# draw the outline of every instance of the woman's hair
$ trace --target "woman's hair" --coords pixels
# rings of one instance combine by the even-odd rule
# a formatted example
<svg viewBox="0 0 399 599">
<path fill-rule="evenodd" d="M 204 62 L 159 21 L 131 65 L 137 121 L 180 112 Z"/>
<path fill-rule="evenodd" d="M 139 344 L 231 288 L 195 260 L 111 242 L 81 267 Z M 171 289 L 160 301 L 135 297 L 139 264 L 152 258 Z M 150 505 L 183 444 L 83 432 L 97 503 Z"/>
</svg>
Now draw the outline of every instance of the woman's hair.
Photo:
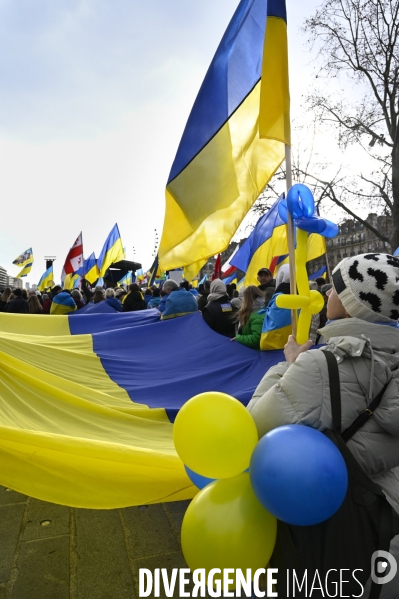
<svg viewBox="0 0 399 599">
<path fill-rule="evenodd" d="M 139 285 L 135 283 L 133 283 L 129 285 L 129 291 L 139 291 L 139 292 L 141 291 Z"/>
<path fill-rule="evenodd" d="M 242 326 L 247 323 L 251 314 L 254 310 L 253 303 L 259 298 L 264 298 L 265 294 L 257 287 L 252 285 L 245 288 L 243 295 L 243 299 L 242 304 L 236 315 L 236 320 L 239 321 Z"/>
<path fill-rule="evenodd" d="M 95 304 L 105 300 L 105 292 L 103 288 L 101 287 L 96 287 L 93 298 L 93 303 Z"/>
<path fill-rule="evenodd" d="M 2 294 L 0 298 L 0 300 L 6 302 L 8 301 L 11 294 L 11 288 L 9 287 L 7 287 Z"/>
<path fill-rule="evenodd" d="M 22 294 L 23 299 L 28 300 L 28 293 L 26 289 L 22 289 L 21 292 L 21 296 Z"/>
<path fill-rule="evenodd" d="M 41 314 L 42 312 L 42 307 L 36 295 L 31 295 L 28 300 L 29 312 L 31 314 Z"/>
<path fill-rule="evenodd" d="M 153 291 L 153 297 L 160 297 L 161 293 L 160 289 L 159 288 L 155 288 Z"/>
<path fill-rule="evenodd" d="M 110 297 L 115 297 L 115 293 L 114 289 L 110 288 L 108 288 L 105 293 L 105 295 L 107 298 Z"/>
<path fill-rule="evenodd" d="M 79 300 L 77 301 L 82 301 L 82 295 L 79 289 L 73 289 L 71 292 L 71 294 L 73 298 Z"/>
<path fill-rule="evenodd" d="M 145 291 L 144 295 L 146 296 L 149 295 L 153 296 L 152 295 L 152 290 L 151 288 L 147 288 Z"/>
</svg>

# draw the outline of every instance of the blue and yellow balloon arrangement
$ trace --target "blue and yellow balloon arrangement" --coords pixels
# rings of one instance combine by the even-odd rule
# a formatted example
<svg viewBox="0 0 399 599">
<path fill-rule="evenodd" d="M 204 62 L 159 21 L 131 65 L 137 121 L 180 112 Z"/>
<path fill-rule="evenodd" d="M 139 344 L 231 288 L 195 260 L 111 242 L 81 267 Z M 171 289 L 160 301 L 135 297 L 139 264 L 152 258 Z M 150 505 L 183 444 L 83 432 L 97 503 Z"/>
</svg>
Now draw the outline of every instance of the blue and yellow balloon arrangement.
<svg viewBox="0 0 399 599">
<path fill-rule="evenodd" d="M 273 552 L 277 533 L 277 519 L 296 525 L 313 525 L 328 519 L 339 509 L 346 495 L 348 482 L 347 469 L 341 454 L 334 444 L 322 433 L 310 427 L 299 425 L 285 425 L 272 430 L 259 440 L 256 426 L 251 415 L 239 401 L 225 393 L 209 392 L 195 396 L 181 408 L 174 424 L 174 441 L 176 450 L 183 462 L 189 478 L 200 490 L 188 507 L 182 525 L 182 548 L 185 559 L 191 570 L 202 568 L 208 573 L 215 568 L 228 568 L 254 571 L 266 567 Z M 314 201 L 310 190 L 302 185 L 294 185 L 288 193 L 286 205 L 282 206 L 280 216 L 286 208 L 294 218 L 297 229 L 297 279 L 299 296 L 278 296 L 288 299 L 286 308 L 301 308 L 297 336 L 298 342 L 303 343 L 307 340 L 311 315 L 322 308 L 318 292 L 310 291 L 306 271 L 306 240 L 308 232 L 317 232 L 331 237 L 337 233 L 336 225 L 314 215 Z M 306 338 L 302 341 L 298 333 Z"/>
</svg>

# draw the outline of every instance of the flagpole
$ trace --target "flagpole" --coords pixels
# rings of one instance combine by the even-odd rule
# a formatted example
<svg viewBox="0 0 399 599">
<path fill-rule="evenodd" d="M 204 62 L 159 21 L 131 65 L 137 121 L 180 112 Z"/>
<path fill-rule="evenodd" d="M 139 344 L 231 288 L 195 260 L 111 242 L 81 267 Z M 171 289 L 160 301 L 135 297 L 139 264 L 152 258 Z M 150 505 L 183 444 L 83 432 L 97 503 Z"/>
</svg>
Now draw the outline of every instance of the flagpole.
<svg viewBox="0 0 399 599">
<path fill-rule="evenodd" d="M 289 211 L 287 211 L 288 216 L 287 229 L 288 246 L 289 256 L 290 280 L 290 291 L 291 295 L 296 295 L 296 280 L 295 257 L 295 246 L 294 223 Z M 286 176 L 286 188 L 287 194 L 292 185 L 292 158 L 290 146 L 286 145 L 285 146 Z M 292 324 L 292 335 L 296 338 L 297 324 L 297 310 L 291 310 Z"/>
</svg>

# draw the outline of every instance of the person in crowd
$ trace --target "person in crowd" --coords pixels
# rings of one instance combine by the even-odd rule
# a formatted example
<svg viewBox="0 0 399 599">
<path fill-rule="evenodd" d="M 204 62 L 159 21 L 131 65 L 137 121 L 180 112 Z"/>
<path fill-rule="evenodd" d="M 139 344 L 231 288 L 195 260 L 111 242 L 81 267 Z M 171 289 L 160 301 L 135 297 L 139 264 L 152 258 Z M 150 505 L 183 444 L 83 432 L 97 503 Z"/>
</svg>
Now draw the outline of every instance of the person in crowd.
<svg viewBox="0 0 399 599">
<path fill-rule="evenodd" d="M 166 296 L 165 307 L 161 315 L 161 320 L 165 320 L 190 314 L 198 311 L 198 306 L 196 298 L 184 287 L 176 287 L 171 289 L 170 293 Z"/>
<path fill-rule="evenodd" d="M 142 293 L 138 284 L 134 283 L 129 285 L 129 292 L 126 296 L 123 302 L 123 312 L 136 311 L 143 310 L 147 309 L 147 305 L 145 301 Z"/>
<path fill-rule="evenodd" d="M 6 289 L 5 289 L 0 297 L 0 312 L 5 312 L 7 303 L 8 302 L 12 292 L 10 287 L 6 287 Z"/>
<path fill-rule="evenodd" d="M 147 288 L 144 293 L 144 298 L 147 307 L 153 296 L 153 293 L 151 288 Z"/>
<path fill-rule="evenodd" d="M 180 282 L 179 287 L 182 288 L 183 288 L 188 291 L 190 290 L 190 283 L 188 281 L 184 280 Z"/>
<path fill-rule="evenodd" d="M 82 295 L 79 289 L 74 289 L 71 291 L 71 295 L 74 300 L 78 310 L 84 307 L 86 304 L 84 303 Z"/>
<path fill-rule="evenodd" d="M 110 288 L 108 288 L 105 293 L 106 297 L 105 303 L 109 305 L 116 310 L 120 312 L 123 310 L 122 305 L 119 299 L 116 298 L 114 289 Z"/>
<path fill-rule="evenodd" d="M 235 324 L 233 317 L 235 311 L 228 297 L 225 284 L 219 279 L 216 279 L 211 282 L 210 288 L 210 292 L 206 306 L 202 309 L 202 315 L 206 323 L 216 332 L 230 338 L 235 337 Z"/>
<path fill-rule="evenodd" d="M 283 308 L 279 308 L 276 303 L 276 299 L 280 293 L 290 294 L 290 273 L 288 264 L 284 264 L 279 269 L 276 279 L 276 284 L 275 293 L 267 305 L 265 317 L 263 324 L 260 346 L 262 350 L 269 350 L 282 349 L 287 341 L 292 331 L 291 316 L 291 311 Z"/>
<path fill-rule="evenodd" d="M 70 290 L 64 289 L 54 297 L 50 309 L 50 315 L 65 315 L 77 310 L 77 307 Z"/>
<path fill-rule="evenodd" d="M 197 298 L 199 295 L 199 293 L 197 289 L 191 286 L 190 287 L 189 291 L 197 300 Z"/>
<path fill-rule="evenodd" d="M 61 286 L 57 285 L 51 289 L 51 294 L 49 294 L 47 299 L 43 301 L 42 306 L 43 310 L 43 314 L 50 314 L 51 306 L 52 302 L 58 293 L 59 294 L 62 290 Z"/>
<path fill-rule="evenodd" d="M 42 314 L 43 312 L 42 306 L 35 292 L 33 292 L 33 294 L 28 293 L 29 297 L 28 302 L 29 309 L 29 313 L 32 314 Z"/>
<path fill-rule="evenodd" d="M 210 288 L 211 282 L 207 280 L 206 280 L 203 285 L 203 291 L 199 293 L 201 293 L 201 294 L 198 299 L 198 308 L 201 312 L 203 310 L 207 303 L 209 294 L 210 292 Z"/>
<path fill-rule="evenodd" d="M 315 428 L 321 431 L 333 428 L 330 398 L 330 381 L 324 349 L 334 354 L 338 366 L 341 396 L 341 430 L 346 431 L 382 390 L 381 404 L 374 410 L 370 419 L 349 441 L 348 447 L 364 472 L 382 489 L 391 505 L 399 513 L 399 421 L 398 416 L 399 378 L 399 259 L 385 254 L 373 253 L 344 258 L 332 272 L 332 288 L 327 291 L 327 325 L 320 331 L 328 344 L 325 348 L 309 350 L 312 342 L 299 345 L 291 335 L 284 349 L 285 361 L 269 369 L 258 386 L 248 406 L 261 437 L 271 430 L 282 425 L 299 424 Z M 391 599 L 398 597 L 396 579 L 384 586 L 384 597 Z M 399 536 L 391 541 L 390 553 L 399 561 Z"/>
<path fill-rule="evenodd" d="M 240 309 L 242 305 L 245 288 L 246 287 L 242 286 L 241 287 L 239 291 L 235 291 L 236 295 L 236 296 L 232 298 L 231 302 L 234 308 L 234 309 L 238 310 Z M 264 298 L 264 293 L 263 296 Z"/>
<path fill-rule="evenodd" d="M 101 286 L 97 286 L 95 289 L 94 294 L 92 300 L 94 304 L 101 303 L 99 302 L 105 301 L 106 296 L 105 295 L 105 291 L 103 287 Z"/>
<path fill-rule="evenodd" d="M 235 289 L 236 288 L 232 285 L 234 284 L 226 284 L 226 291 L 228 296 L 230 300 L 233 298 L 233 293 Z"/>
<path fill-rule="evenodd" d="M 321 291 L 322 286 L 324 286 L 326 282 L 324 278 L 323 277 L 320 277 L 316 278 L 315 282 L 317 285 L 317 290 L 320 291 Z"/>
<path fill-rule="evenodd" d="M 91 288 L 89 281 L 86 279 L 82 278 L 81 283 L 81 292 L 87 304 L 93 300 L 94 293 Z"/>
<path fill-rule="evenodd" d="M 264 302 L 264 293 L 255 286 L 248 286 L 244 291 L 242 304 L 236 316 L 238 324 L 238 330 L 236 336 L 230 340 L 235 341 L 254 349 L 260 350 L 260 341 L 263 323 L 265 317 Z"/>
<path fill-rule="evenodd" d="M 6 305 L 5 311 L 8 313 L 29 313 L 29 308 L 27 300 L 22 297 L 22 291 L 20 288 L 16 288 L 13 292 L 14 299 L 11 299 L 11 295 L 9 296 L 9 300 Z"/>
<path fill-rule="evenodd" d="M 257 274 L 257 277 L 259 284 L 258 288 L 265 293 L 265 307 L 267 307 L 270 301 L 276 290 L 276 282 L 271 272 L 268 268 L 264 267 L 259 270 Z"/>
<path fill-rule="evenodd" d="M 162 314 L 162 313 L 165 309 L 166 302 L 170 293 L 174 290 L 178 289 L 178 285 L 177 284 L 174 280 L 170 279 L 167 279 L 163 285 L 163 286 L 161 294 L 161 301 L 158 307 L 158 311 Z"/>
<path fill-rule="evenodd" d="M 25 289 L 21 289 L 22 298 L 26 300 L 27 301 L 29 296 L 28 295 L 28 291 Z"/>
<path fill-rule="evenodd" d="M 154 288 L 153 290 L 153 294 L 152 298 L 149 302 L 147 307 L 150 308 L 158 308 L 159 305 L 161 301 L 161 292 L 159 288 Z"/>
</svg>

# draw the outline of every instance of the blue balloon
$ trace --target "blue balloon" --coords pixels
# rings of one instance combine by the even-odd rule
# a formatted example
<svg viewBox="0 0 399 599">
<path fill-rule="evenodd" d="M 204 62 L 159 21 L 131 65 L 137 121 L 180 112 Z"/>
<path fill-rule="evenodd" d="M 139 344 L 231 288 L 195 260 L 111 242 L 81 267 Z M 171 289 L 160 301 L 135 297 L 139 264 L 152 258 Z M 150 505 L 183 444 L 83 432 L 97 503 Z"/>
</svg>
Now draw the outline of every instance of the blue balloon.
<svg viewBox="0 0 399 599">
<path fill-rule="evenodd" d="M 312 217 L 305 217 L 307 218 L 301 217 L 296 220 L 296 224 L 298 228 L 305 231 L 309 233 L 317 233 L 323 235 L 326 228 L 326 220 L 317 216 Z"/>
<path fill-rule="evenodd" d="M 201 490 L 202 489 L 209 484 L 215 481 L 217 479 L 214 479 L 202 476 L 193 471 L 185 465 L 184 466 L 184 467 L 188 476 L 195 486 Z"/>
<path fill-rule="evenodd" d="M 287 206 L 289 212 L 293 218 L 308 217 L 313 216 L 315 207 L 313 195 L 310 189 L 306 185 L 300 184 L 294 184 L 287 193 Z"/>
<path fill-rule="evenodd" d="M 293 525 L 314 525 L 331 517 L 339 508 L 344 500 L 347 491 L 348 479 L 346 464 L 339 450 L 330 439 L 315 429 L 301 425 L 288 425 L 276 428 L 265 435 L 258 443 L 252 455 L 250 466 L 250 478 L 255 495 L 264 507 L 280 520 Z"/>
<path fill-rule="evenodd" d="M 326 229 L 323 231 L 322 235 L 327 238 L 335 238 L 339 231 L 339 226 L 334 223 L 333 222 L 326 219 Z"/>
</svg>

